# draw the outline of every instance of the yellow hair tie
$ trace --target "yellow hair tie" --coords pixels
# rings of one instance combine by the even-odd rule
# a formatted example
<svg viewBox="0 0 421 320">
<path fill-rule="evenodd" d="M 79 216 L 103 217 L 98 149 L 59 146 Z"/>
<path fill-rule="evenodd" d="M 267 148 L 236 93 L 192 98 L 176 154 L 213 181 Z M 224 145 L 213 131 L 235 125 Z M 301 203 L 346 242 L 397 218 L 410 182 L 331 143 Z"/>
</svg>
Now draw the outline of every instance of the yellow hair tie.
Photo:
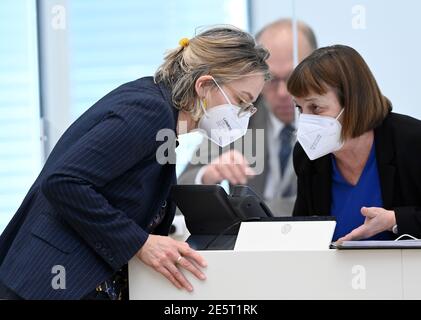
<svg viewBox="0 0 421 320">
<path fill-rule="evenodd" d="M 188 46 L 189 44 L 189 39 L 187 38 L 183 38 L 179 41 L 179 45 L 183 47 L 184 48 Z"/>
</svg>

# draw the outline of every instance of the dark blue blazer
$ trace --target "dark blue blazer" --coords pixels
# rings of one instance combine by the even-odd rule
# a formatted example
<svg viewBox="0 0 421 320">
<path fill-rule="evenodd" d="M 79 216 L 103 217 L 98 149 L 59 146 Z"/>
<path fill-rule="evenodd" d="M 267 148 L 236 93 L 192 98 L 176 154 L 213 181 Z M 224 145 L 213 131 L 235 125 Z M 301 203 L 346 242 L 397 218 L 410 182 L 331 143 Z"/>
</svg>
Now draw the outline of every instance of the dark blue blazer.
<svg viewBox="0 0 421 320">
<path fill-rule="evenodd" d="M 41 172 L 18 210 L 0 238 L 0 281 L 24 299 L 79 299 L 95 289 L 97 285 L 108 279 L 131 259 L 147 240 L 150 225 L 167 200 L 171 185 L 176 183 L 175 164 L 160 164 L 156 157 L 156 150 L 165 143 L 156 139 L 157 133 L 162 129 L 176 130 L 177 111 L 171 101 L 170 90 L 161 84 L 155 84 L 151 76 L 122 85 L 101 99 L 70 126 L 57 143 Z M 167 234 L 174 216 L 174 205 L 169 202 L 164 219 L 154 233 Z M 65 289 L 54 289 L 53 282 L 57 280 L 55 266 L 61 266 L 59 274 L 65 276 Z"/>
</svg>

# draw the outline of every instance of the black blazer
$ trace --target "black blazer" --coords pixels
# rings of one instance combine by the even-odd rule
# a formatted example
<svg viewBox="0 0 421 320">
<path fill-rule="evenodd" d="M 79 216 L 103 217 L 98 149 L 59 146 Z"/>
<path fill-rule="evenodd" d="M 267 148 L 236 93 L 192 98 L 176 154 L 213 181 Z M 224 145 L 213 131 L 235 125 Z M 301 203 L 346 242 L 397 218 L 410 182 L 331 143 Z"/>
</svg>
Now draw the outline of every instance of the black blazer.
<svg viewBox="0 0 421 320">
<path fill-rule="evenodd" d="M 161 164 L 156 160 L 157 149 L 165 142 L 155 139 L 160 129 L 169 129 L 172 133 L 176 129 L 177 111 L 172 105 L 169 88 L 154 83 L 152 78 L 148 77 L 122 85 L 98 101 L 70 126 L 57 143 L 38 177 L 18 210 L 0 238 L 0 281 L 24 299 L 79 299 L 95 289 L 97 285 L 106 280 L 129 261 L 147 240 L 151 225 L 159 212 L 166 214 L 155 232 L 163 235 L 167 234 L 176 208 L 171 204 L 162 209 L 168 197 L 171 185 L 176 183 L 175 164 Z M 65 289 L 52 287 L 57 270 L 65 270 Z"/>
<path fill-rule="evenodd" d="M 395 211 L 399 234 L 410 234 L 416 237 L 421 237 L 421 121 L 411 117 L 394 113 L 390 113 L 384 120 L 381 125 L 374 130 L 374 135 L 378 170 L 384 208 Z M 298 192 L 293 215 L 298 216 L 323 215 L 331 215 L 331 183 L 332 175 L 331 156 L 327 155 L 311 162 L 298 142 L 293 154 L 294 167 L 298 177 Z"/>
</svg>

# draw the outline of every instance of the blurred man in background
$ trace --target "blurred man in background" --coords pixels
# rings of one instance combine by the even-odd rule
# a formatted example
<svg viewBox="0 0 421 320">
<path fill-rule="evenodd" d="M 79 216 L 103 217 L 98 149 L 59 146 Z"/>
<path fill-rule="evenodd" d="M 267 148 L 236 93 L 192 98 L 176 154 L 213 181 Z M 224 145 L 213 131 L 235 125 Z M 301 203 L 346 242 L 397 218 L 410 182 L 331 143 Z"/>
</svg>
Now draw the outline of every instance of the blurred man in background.
<svg viewBox="0 0 421 320">
<path fill-rule="evenodd" d="M 192 162 L 180 176 L 178 180 L 178 184 L 218 184 L 227 179 L 231 185 L 241 184 L 250 186 L 267 204 L 275 216 L 291 216 L 296 196 L 296 177 L 292 163 L 292 152 L 295 141 L 295 113 L 293 101 L 286 88 L 286 82 L 294 67 L 293 40 L 292 20 L 288 19 L 280 19 L 264 27 L 256 36 L 257 41 L 269 50 L 270 56 L 267 62 L 273 79 L 266 84 L 261 96 L 255 104 L 258 111 L 249 121 L 249 131 L 243 139 L 243 146 L 247 147 L 247 143 L 256 152 L 251 160 L 249 155 L 236 145 L 231 145 L 222 149 L 206 139 L 198 149 L 200 155 L 196 153 L 193 157 Z M 317 41 L 313 30 L 303 22 L 298 22 L 297 26 L 298 50 L 298 63 L 317 49 Z M 264 129 L 264 142 L 252 136 L 256 129 Z M 260 164 L 263 170 L 253 170 L 252 162 Z"/>
</svg>

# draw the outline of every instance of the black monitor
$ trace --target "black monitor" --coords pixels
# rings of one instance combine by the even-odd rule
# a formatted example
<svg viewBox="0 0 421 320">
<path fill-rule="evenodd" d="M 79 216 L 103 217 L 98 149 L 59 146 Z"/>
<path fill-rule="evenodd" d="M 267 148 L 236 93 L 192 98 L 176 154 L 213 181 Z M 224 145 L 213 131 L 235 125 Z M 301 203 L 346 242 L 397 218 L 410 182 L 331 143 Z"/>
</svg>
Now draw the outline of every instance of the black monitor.
<svg viewBox="0 0 421 320">
<path fill-rule="evenodd" d="M 237 222 L 250 220 L 254 218 L 269 217 L 273 216 L 270 211 L 253 191 L 247 186 L 234 186 L 229 196 L 221 185 L 177 185 L 172 188 L 171 194 L 173 200 L 185 217 L 186 225 L 189 231 L 193 235 L 207 235 L 218 234 Z M 237 234 L 239 227 L 227 230 L 225 234 Z"/>
</svg>

